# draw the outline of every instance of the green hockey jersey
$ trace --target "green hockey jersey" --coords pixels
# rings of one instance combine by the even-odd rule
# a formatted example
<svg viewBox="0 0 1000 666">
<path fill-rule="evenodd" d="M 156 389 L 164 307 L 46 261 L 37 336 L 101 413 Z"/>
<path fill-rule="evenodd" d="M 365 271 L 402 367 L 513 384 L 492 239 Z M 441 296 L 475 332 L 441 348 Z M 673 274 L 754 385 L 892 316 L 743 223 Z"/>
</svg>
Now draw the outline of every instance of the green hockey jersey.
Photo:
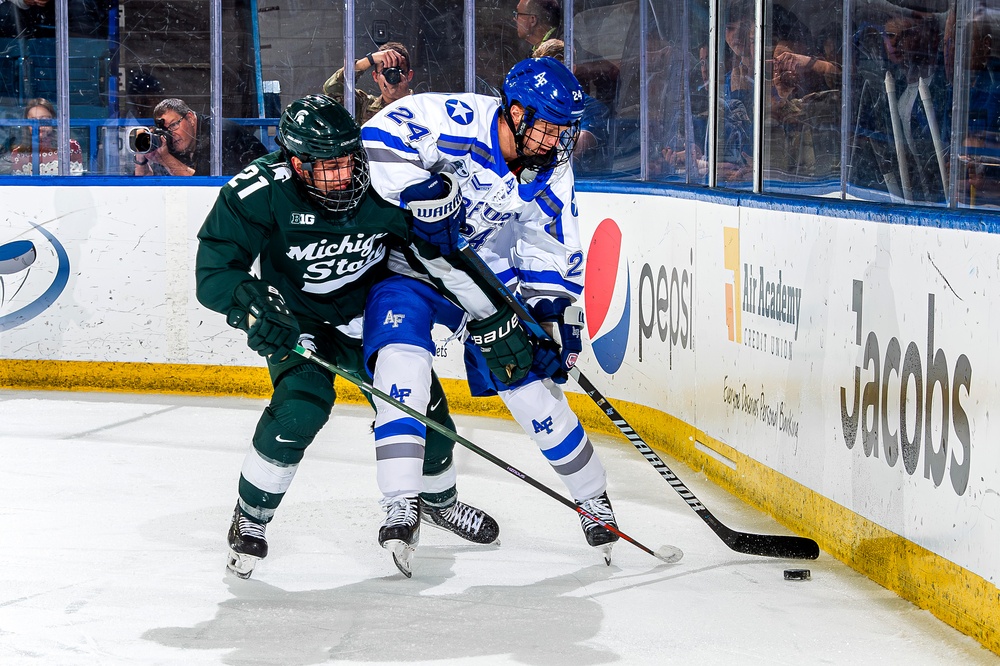
<svg viewBox="0 0 1000 666">
<path fill-rule="evenodd" d="M 232 295 L 236 286 L 250 278 L 255 261 L 259 258 L 259 278 L 278 289 L 294 314 L 331 325 L 352 338 L 360 338 L 365 300 L 372 284 L 390 274 L 387 263 L 390 250 L 423 267 L 427 280 L 478 320 L 492 314 L 501 300 L 471 268 L 467 270 L 460 254 L 442 258 L 437 248 L 411 236 L 408 212 L 382 200 L 371 187 L 362 202 L 351 214 L 332 213 L 312 202 L 279 151 L 257 159 L 224 186 L 198 234 L 199 244 L 196 263 L 197 298 L 207 308 L 227 315 L 234 306 Z"/>
</svg>

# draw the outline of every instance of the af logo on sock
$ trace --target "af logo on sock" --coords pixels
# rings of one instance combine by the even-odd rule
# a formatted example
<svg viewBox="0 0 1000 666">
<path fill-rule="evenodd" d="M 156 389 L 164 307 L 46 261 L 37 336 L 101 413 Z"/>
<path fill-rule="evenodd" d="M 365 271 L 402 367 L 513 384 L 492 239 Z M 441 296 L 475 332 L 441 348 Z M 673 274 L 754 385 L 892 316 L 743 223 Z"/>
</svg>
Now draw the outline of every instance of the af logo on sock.
<svg viewBox="0 0 1000 666">
<path fill-rule="evenodd" d="M 552 434 L 553 417 L 549 416 L 540 422 L 536 420 L 532 420 L 533 429 L 536 434 L 543 431 L 548 434 Z"/>
<path fill-rule="evenodd" d="M 402 322 L 405 317 L 404 314 L 397 315 L 392 312 L 392 310 L 389 310 L 384 320 L 383 325 L 391 324 L 393 328 L 398 328 Z"/>
<path fill-rule="evenodd" d="M 389 394 L 391 398 L 401 403 L 405 403 L 405 398 L 411 394 L 411 389 L 405 388 L 397 388 L 397 384 L 393 384 L 390 390 Z"/>
</svg>

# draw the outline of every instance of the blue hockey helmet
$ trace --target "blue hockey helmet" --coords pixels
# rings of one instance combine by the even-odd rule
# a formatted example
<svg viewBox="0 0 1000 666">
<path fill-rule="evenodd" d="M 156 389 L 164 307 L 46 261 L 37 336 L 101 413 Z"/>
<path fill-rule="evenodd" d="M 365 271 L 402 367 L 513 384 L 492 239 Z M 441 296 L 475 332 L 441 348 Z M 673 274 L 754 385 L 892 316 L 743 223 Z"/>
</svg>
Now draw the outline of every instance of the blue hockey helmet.
<svg viewBox="0 0 1000 666">
<path fill-rule="evenodd" d="M 525 165 L 535 169 L 553 167 L 568 160 L 575 144 L 584 110 L 584 93 L 574 74 L 561 62 L 551 57 L 525 59 L 514 65 L 506 76 L 503 87 L 504 116 L 515 136 L 518 152 Z M 557 147 L 541 155 L 526 154 L 524 147 L 525 135 L 537 119 L 555 125 L 565 127 Z M 515 104 L 521 106 L 525 112 L 519 123 L 515 124 L 509 110 Z"/>
</svg>

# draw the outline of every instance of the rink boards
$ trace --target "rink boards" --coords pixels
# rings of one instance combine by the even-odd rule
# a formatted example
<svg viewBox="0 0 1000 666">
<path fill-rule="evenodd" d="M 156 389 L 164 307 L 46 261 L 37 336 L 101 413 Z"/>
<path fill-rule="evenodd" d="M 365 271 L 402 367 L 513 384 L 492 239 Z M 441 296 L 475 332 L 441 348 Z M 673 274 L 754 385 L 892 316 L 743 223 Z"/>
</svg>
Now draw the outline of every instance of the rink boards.
<svg viewBox="0 0 1000 666">
<path fill-rule="evenodd" d="M 998 592 L 1000 535 L 1000 432 L 988 409 L 998 399 L 997 334 L 990 298 L 997 291 L 1000 236 L 961 228 L 955 217 L 886 219 L 875 210 L 853 217 L 834 207 L 798 207 L 755 198 L 659 196 L 638 190 L 631 194 L 588 192 L 578 194 L 587 257 L 585 303 L 592 350 L 584 354 L 582 369 L 649 441 L 686 461 L 797 532 L 815 538 L 824 549 L 1000 653 Z M 218 190 L 214 187 L 48 187 L 4 187 L 4 212 L 0 219 L 0 358 L 0 385 L 265 394 L 269 385 L 258 358 L 220 315 L 203 309 L 194 297 L 195 235 Z M 440 352 L 438 371 L 450 378 L 463 376 L 455 343 Z M 591 427 L 609 427 L 582 396 L 575 401 Z M 460 406 L 475 409 L 476 403 L 455 396 Z"/>
</svg>

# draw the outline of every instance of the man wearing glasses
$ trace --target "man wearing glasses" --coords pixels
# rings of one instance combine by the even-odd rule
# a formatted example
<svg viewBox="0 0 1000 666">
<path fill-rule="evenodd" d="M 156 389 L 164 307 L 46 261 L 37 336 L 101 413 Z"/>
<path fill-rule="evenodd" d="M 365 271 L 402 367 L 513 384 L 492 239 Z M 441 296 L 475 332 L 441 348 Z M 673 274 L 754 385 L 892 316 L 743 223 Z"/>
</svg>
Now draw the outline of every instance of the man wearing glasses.
<svg viewBox="0 0 1000 666">
<path fill-rule="evenodd" d="M 558 0 L 519 0 L 513 15 L 517 28 L 518 37 L 529 43 L 532 48 L 532 57 L 536 57 L 535 50 L 542 42 L 551 39 L 562 39 L 561 22 L 561 6 Z"/>
<path fill-rule="evenodd" d="M 158 146 L 146 153 L 137 153 L 134 158 L 136 176 L 159 175 L 187 176 L 200 175 L 211 175 L 211 118 L 195 113 L 182 99 L 170 98 L 162 101 L 154 107 L 153 114 L 158 130 Z M 234 175 L 255 159 L 269 153 L 265 147 L 252 132 L 232 121 L 224 120 L 222 128 L 222 175 Z"/>
<path fill-rule="evenodd" d="M 372 75 L 381 95 L 372 95 L 356 87 L 355 92 L 355 117 L 359 125 L 366 122 L 387 105 L 411 94 L 410 83 L 413 77 L 408 51 L 404 45 L 398 42 L 387 42 L 379 51 L 370 53 L 355 62 L 355 73 L 372 69 Z M 340 68 L 324 83 L 323 92 L 340 103 L 344 104 L 344 68 Z"/>
</svg>

